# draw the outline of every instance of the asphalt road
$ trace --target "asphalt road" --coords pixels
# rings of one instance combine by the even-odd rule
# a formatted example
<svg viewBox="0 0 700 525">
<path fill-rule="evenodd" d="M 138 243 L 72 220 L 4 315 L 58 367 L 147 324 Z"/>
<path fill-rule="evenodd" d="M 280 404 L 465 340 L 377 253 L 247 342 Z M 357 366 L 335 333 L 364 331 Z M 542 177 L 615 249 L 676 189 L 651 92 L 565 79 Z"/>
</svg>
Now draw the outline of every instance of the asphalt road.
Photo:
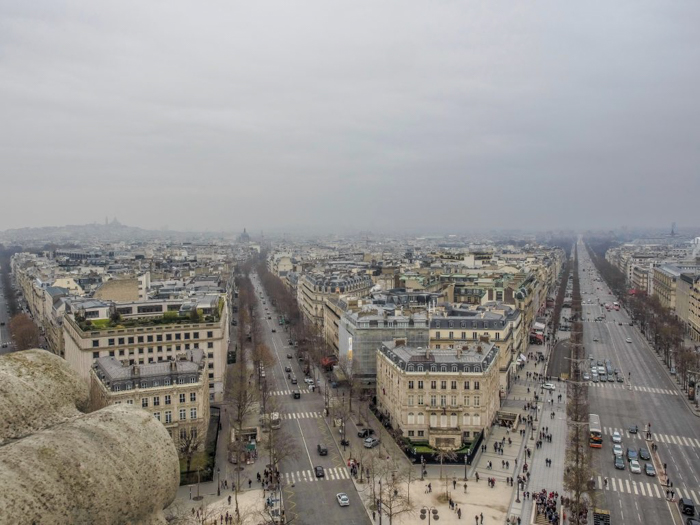
<svg viewBox="0 0 700 525">
<path fill-rule="evenodd" d="M 9 314 L 7 311 L 7 305 L 4 290 L 0 290 L 0 323 L 4 323 L 4 325 L 0 324 L 0 355 L 3 354 L 8 353 L 12 350 L 11 343 L 11 337 L 9 329 Z M 5 343 L 8 343 L 8 347 L 4 348 L 1 346 Z"/>
<path fill-rule="evenodd" d="M 649 449 L 652 441 L 658 445 L 657 469 L 667 462 L 669 478 L 684 497 L 689 496 L 698 504 L 700 485 L 697 470 L 700 465 L 700 439 L 700 421 L 688 407 L 670 375 L 636 327 L 630 325 L 630 318 L 625 311 L 606 311 L 604 304 L 617 300 L 599 278 L 583 244 L 578 244 L 580 280 L 583 306 L 585 352 L 596 360 L 610 359 L 613 367 L 620 369 L 625 382 L 592 383 L 589 389 L 590 411 L 600 416 L 604 440 L 602 449 L 593 449 L 596 478 L 599 488 L 604 478 L 608 477 L 608 488 L 597 492 L 600 506 L 610 510 L 614 523 L 680 523 L 676 504 L 665 501 L 666 487 L 661 486 L 659 478 L 629 472 L 629 463 L 625 461 L 625 470 L 616 470 L 613 465 L 611 433 L 615 430 L 620 431 L 623 437 L 623 449 L 644 447 Z M 644 428 L 651 423 L 652 440 L 645 440 Z M 626 431 L 633 425 L 639 426 L 639 433 L 635 435 Z M 594 321 L 600 315 L 605 315 L 604 321 Z M 640 460 L 643 471 L 646 461 Z"/>
<path fill-rule="evenodd" d="M 344 463 L 338 447 L 339 429 L 333 427 L 331 419 L 323 417 L 325 389 L 324 378 L 320 377 L 320 387 L 313 393 L 304 382 L 304 376 L 296 349 L 288 344 L 289 335 L 278 323 L 278 315 L 268 300 L 258 278 L 254 275 L 252 280 L 259 303 L 256 311 L 262 325 L 266 343 L 275 355 L 274 365 L 265 369 L 267 387 L 282 418 L 281 425 L 282 433 L 294 452 L 282 458 L 280 467 L 287 518 L 301 524 L 335 524 L 342 525 L 361 524 L 366 525 L 371 523 L 350 476 L 349 470 Z M 338 492 L 344 492 L 350 497 L 350 506 L 341 508 L 335 498 Z M 293 385 L 287 377 L 284 367 L 289 365 L 299 384 Z M 320 442 L 328 448 L 328 456 L 318 455 L 317 446 Z M 314 469 L 317 465 L 323 467 L 325 476 L 320 479 L 315 477 Z M 292 399 L 292 390 L 300 390 L 301 399 Z M 350 440 L 359 440 L 349 427 Z"/>
</svg>

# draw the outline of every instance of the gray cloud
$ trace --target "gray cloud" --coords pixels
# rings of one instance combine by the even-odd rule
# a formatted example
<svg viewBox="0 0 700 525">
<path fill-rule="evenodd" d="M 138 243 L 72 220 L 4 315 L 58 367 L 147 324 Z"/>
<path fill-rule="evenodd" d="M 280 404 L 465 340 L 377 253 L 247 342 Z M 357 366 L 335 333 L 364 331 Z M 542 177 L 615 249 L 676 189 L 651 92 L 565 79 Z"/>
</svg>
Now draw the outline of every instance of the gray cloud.
<svg viewBox="0 0 700 525">
<path fill-rule="evenodd" d="M 179 229 L 344 229 L 414 229 L 603 227 L 697 222 L 700 117 L 697 99 L 700 58 L 697 2 L 489 3 L 391 1 L 387 2 L 73 2 L 66 6 L 47 1 L 7 2 L 0 6 L 0 97 L 3 204 L 0 208 L 0 228 L 101 221 L 107 213 L 133 225 Z"/>
</svg>

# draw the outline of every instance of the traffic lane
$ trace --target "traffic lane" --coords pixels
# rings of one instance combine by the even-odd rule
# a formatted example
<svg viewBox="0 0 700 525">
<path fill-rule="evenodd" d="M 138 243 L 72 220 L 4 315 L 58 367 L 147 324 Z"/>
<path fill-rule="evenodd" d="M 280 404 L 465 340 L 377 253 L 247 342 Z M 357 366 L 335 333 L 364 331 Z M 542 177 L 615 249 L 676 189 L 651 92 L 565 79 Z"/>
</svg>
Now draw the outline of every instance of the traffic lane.
<svg viewBox="0 0 700 525">
<path fill-rule="evenodd" d="M 351 524 L 356 525 L 369 525 L 371 522 L 356 490 L 351 480 L 334 480 L 324 479 L 319 481 L 295 483 L 295 487 L 291 487 L 284 493 L 293 492 L 290 498 L 296 505 L 295 512 L 298 517 L 295 522 L 312 525 L 322 524 L 345 525 Z M 350 506 L 340 507 L 336 499 L 336 495 L 341 492 L 346 493 L 350 500 Z"/>
</svg>

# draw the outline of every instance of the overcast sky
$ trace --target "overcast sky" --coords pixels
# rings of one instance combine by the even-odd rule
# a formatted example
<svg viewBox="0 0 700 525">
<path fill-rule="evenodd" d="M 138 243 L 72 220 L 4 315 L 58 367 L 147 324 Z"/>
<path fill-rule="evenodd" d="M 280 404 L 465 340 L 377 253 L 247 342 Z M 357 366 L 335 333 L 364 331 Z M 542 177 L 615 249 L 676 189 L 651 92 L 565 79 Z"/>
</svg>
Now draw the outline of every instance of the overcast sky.
<svg viewBox="0 0 700 525">
<path fill-rule="evenodd" d="M 645 2 L 376 1 L 99 1 L 3 0 L 0 4 L 0 129 L 1 173 L 0 228 L 103 222 L 106 215 L 134 226 L 188 230 L 297 230 L 338 231 L 375 230 L 455 231 L 476 228 L 552 229 L 700 223 L 700 1 Z"/>
</svg>

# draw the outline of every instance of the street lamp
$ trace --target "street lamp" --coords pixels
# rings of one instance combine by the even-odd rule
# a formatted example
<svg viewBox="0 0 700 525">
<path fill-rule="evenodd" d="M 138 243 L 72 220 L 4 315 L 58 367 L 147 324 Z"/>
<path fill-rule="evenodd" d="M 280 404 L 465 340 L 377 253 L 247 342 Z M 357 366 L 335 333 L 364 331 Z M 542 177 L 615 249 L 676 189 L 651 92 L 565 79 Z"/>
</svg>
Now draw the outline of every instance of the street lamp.
<svg viewBox="0 0 700 525">
<path fill-rule="evenodd" d="M 436 521 L 439 519 L 438 510 L 436 507 L 423 506 L 420 511 L 420 519 L 425 520 L 427 514 L 428 525 L 430 525 L 431 521 L 431 513 Z"/>
<path fill-rule="evenodd" d="M 220 487 L 221 489 L 220 476 L 220 467 L 217 467 L 218 484 L 217 489 L 217 496 L 220 496 L 221 494 Z"/>
<path fill-rule="evenodd" d="M 379 483 L 379 496 L 378 507 L 379 521 L 379 525 L 381 525 L 382 521 L 382 482 L 380 478 Z"/>
<path fill-rule="evenodd" d="M 465 453 L 464 458 L 464 480 L 466 483 L 467 479 L 467 466 L 468 454 Z"/>
</svg>

